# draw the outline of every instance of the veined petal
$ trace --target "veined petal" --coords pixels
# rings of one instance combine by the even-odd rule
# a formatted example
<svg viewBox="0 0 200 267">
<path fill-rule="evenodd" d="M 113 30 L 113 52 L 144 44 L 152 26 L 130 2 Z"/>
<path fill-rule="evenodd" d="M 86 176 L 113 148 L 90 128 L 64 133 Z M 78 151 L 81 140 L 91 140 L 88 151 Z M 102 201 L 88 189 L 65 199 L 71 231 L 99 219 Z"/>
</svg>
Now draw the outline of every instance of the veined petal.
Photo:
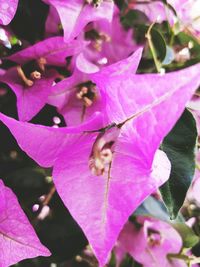
<svg viewBox="0 0 200 267">
<path fill-rule="evenodd" d="M 67 65 L 66 64 L 66 57 L 72 56 L 81 52 L 83 49 L 88 43 L 89 42 L 78 40 L 74 40 L 65 44 L 63 37 L 57 36 L 58 37 L 53 37 L 46 39 L 43 41 L 39 42 L 34 45 L 24 49 L 8 57 L 7 59 L 11 60 L 21 65 L 22 65 L 28 61 L 42 57 L 46 59 L 48 65 L 63 66 Z"/>
<path fill-rule="evenodd" d="M 17 141 L 19 146 L 32 158 L 36 161 L 42 166 L 47 167 L 52 167 L 55 161 L 63 150 L 63 146 L 67 143 L 71 144 L 75 142 L 79 135 L 86 131 L 97 130 L 102 127 L 102 118 L 100 113 L 96 113 L 90 120 L 83 124 L 78 127 L 70 127 L 58 128 L 48 127 L 40 125 L 35 125 L 30 123 L 18 121 L 14 119 L 8 117 L 0 113 L 0 119 L 9 129 Z"/>
<path fill-rule="evenodd" d="M 132 212 L 139 206 L 144 199 L 152 193 L 169 178 L 170 170 L 170 164 L 165 154 L 160 151 L 156 154 L 154 162 L 151 170 L 142 168 L 135 163 L 131 156 L 127 156 L 125 151 L 116 154 L 112 163 L 110 172 L 100 176 L 96 176 L 92 174 L 89 168 L 88 162 L 91 151 L 91 146 L 95 139 L 95 134 L 83 137 L 75 144 L 70 148 L 65 148 L 65 151 L 55 163 L 53 175 L 55 184 L 58 192 L 67 208 L 83 230 L 101 266 L 105 265 L 109 254 L 123 226 Z M 77 163 L 79 167 L 77 170 Z M 73 151 L 71 154 L 72 147 Z"/>
<path fill-rule="evenodd" d="M 46 0 L 45 2 L 49 3 L 50 4 L 56 8 L 61 20 L 62 25 L 64 30 L 64 37 L 65 41 L 73 40 L 89 22 L 100 20 L 106 20 L 111 21 L 112 19 L 114 8 L 114 3 L 111 1 L 105 1 L 101 3 L 100 7 L 96 8 L 90 5 L 86 4 L 85 5 L 83 0 L 70 0 L 66 1 L 60 0 Z"/>
<path fill-rule="evenodd" d="M 161 142 L 166 135 L 172 128 L 182 113 L 186 104 L 190 99 L 200 83 L 199 74 L 200 76 L 200 65 L 198 64 L 180 71 L 164 74 L 166 75 L 154 74 L 130 75 L 119 75 L 110 79 L 108 75 L 96 78 L 92 78 L 99 88 L 101 88 L 100 93 L 103 93 L 106 104 L 105 107 L 105 113 L 108 118 L 108 122 L 123 123 L 122 129 L 123 141 L 128 147 L 131 140 L 137 147 L 136 157 L 146 158 L 145 163 L 150 166 L 151 166 L 155 151 L 157 150 Z"/>
<path fill-rule="evenodd" d="M 10 189 L 4 186 L 3 182 L 0 179 L 0 192 L 4 192 L 6 199 L 4 210 L 1 210 L 0 217 L 0 267 L 7 267 L 20 261 L 27 258 L 31 258 L 39 256 L 50 256 L 50 251 L 41 244 L 32 227 L 21 208 L 18 202 L 16 197 Z"/>
<path fill-rule="evenodd" d="M 49 71 L 47 75 L 39 80 L 34 82 L 33 86 L 26 88 L 25 87 L 17 72 L 16 68 L 11 68 L 6 72 L 4 76 L 1 76 L 0 80 L 8 85 L 14 92 L 16 96 L 17 100 L 17 107 L 19 119 L 22 121 L 28 121 L 32 119 L 44 106 L 47 102 L 48 97 L 51 93 L 53 89 L 52 85 L 57 73 L 53 71 Z"/>
</svg>

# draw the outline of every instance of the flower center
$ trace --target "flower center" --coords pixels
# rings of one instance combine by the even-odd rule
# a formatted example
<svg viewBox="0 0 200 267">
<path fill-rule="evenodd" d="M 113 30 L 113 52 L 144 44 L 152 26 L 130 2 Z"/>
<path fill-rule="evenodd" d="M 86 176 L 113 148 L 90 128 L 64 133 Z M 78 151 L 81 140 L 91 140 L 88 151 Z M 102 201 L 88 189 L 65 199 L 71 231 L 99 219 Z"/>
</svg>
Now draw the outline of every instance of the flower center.
<svg viewBox="0 0 200 267">
<path fill-rule="evenodd" d="M 99 134 L 96 139 L 93 145 L 89 160 L 89 167 L 92 173 L 97 176 L 102 175 L 106 172 L 108 172 L 112 162 L 114 150 L 114 145 L 116 141 L 119 134 L 120 129 L 119 129 L 115 126 L 116 127 L 111 126 L 113 127 L 109 129 L 105 132 Z"/>
<path fill-rule="evenodd" d="M 78 85 L 77 87 L 77 91 L 76 95 L 77 99 L 81 100 L 83 102 L 83 106 L 87 108 L 88 107 L 90 107 L 93 103 L 96 97 L 96 88 L 95 84 L 90 81 L 83 83 Z"/>
<path fill-rule="evenodd" d="M 42 57 L 37 60 L 32 60 L 28 62 L 21 66 L 17 66 L 17 71 L 19 76 L 24 83 L 25 85 L 29 87 L 33 85 L 35 80 L 38 80 L 42 78 L 42 75 L 45 71 L 45 67 L 47 63 L 45 58 Z"/>
<path fill-rule="evenodd" d="M 85 0 L 86 3 L 94 6 L 95 7 L 99 7 L 100 5 L 103 1 L 104 0 Z"/>
<path fill-rule="evenodd" d="M 161 240 L 162 242 L 161 238 L 162 240 L 160 233 L 157 231 L 152 229 L 148 229 L 148 237 L 147 241 L 149 246 L 151 247 L 155 247 L 156 246 L 161 245 Z"/>
<path fill-rule="evenodd" d="M 102 48 L 104 42 L 110 42 L 111 40 L 110 36 L 107 34 L 103 32 L 99 32 L 96 30 L 94 29 L 92 29 L 86 32 L 85 33 L 85 38 L 86 40 L 90 40 L 92 44 L 93 48 L 99 52 L 101 52 Z"/>
</svg>

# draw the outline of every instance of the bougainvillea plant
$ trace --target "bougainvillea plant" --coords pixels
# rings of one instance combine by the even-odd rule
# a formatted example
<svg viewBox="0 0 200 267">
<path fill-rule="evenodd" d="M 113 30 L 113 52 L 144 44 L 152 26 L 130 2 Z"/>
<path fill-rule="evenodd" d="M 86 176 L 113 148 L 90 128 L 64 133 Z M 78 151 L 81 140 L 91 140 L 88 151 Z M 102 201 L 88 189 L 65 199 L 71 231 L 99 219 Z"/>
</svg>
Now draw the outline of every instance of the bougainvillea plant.
<svg viewBox="0 0 200 267">
<path fill-rule="evenodd" d="M 200 267 L 200 185 L 199 180 L 200 164 L 199 160 L 200 114 L 200 6 L 199 0 L 160 0 L 156 1 L 124 0 L 0 0 L 0 221 L 0 267 L 16 266 L 57 267 L 190 267 Z"/>
</svg>

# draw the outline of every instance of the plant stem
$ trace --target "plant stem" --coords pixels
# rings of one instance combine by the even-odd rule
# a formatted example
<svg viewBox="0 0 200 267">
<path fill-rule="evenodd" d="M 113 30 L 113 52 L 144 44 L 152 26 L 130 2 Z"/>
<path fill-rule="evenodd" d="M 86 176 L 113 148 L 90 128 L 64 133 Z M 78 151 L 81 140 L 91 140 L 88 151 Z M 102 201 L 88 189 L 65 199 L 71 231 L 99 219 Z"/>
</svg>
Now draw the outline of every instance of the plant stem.
<svg viewBox="0 0 200 267">
<path fill-rule="evenodd" d="M 151 31 L 155 23 L 152 23 L 149 28 L 145 36 L 147 38 L 150 49 L 153 57 L 156 68 L 158 73 L 160 73 L 161 68 L 161 64 L 158 59 L 157 56 L 157 55 L 152 39 L 151 35 Z"/>
</svg>

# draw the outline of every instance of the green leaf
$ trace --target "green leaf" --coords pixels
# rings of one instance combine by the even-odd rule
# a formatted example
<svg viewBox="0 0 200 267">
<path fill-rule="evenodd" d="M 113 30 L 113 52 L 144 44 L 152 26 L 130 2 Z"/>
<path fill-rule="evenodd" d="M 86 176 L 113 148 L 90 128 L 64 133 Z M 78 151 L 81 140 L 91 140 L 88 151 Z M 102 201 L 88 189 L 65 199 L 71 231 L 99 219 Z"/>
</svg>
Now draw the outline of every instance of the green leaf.
<svg viewBox="0 0 200 267">
<path fill-rule="evenodd" d="M 130 10 L 123 16 L 121 16 L 121 22 L 123 26 L 127 29 L 128 28 L 132 28 L 137 25 L 140 24 L 146 24 L 144 23 L 149 22 L 149 20 L 147 16 L 142 11 L 138 10 L 134 9 L 136 10 Z"/>
<path fill-rule="evenodd" d="M 172 223 L 171 225 L 173 226 L 181 236 L 183 241 L 183 247 L 186 248 L 191 248 L 197 244 L 200 240 L 199 238 L 194 232 L 191 228 L 184 223 Z"/>
<path fill-rule="evenodd" d="M 176 218 L 177 214 L 183 203 L 185 199 L 186 194 L 189 187 L 193 178 L 195 167 L 195 157 L 194 152 L 197 138 L 197 134 L 196 123 L 191 113 L 187 110 L 185 110 L 181 117 L 171 131 L 165 138 L 161 146 L 161 148 L 167 155 L 172 165 L 171 174 L 169 179 L 160 189 L 162 196 L 164 202 L 172 219 Z"/>
<path fill-rule="evenodd" d="M 164 36 L 163 35 L 160 30 L 157 26 L 157 24 L 154 24 L 152 28 L 151 27 L 150 35 L 153 46 L 156 53 L 157 59 L 161 62 L 165 59 L 167 51 L 167 47 Z M 137 43 L 142 43 L 145 41 L 146 37 L 145 37 L 149 29 L 149 27 L 148 25 L 140 24 L 136 24 L 135 28 L 134 29 L 134 36 Z M 150 57 L 152 58 L 152 56 L 150 53 Z"/>
<path fill-rule="evenodd" d="M 160 61 L 163 61 L 165 59 L 167 51 L 167 48 L 165 40 L 162 33 L 157 29 L 154 27 L 153 29 L 152 27 L 151 34 L 152 40 L 154 47 L 156 50 L 157 56 Z"/>
</svg>

